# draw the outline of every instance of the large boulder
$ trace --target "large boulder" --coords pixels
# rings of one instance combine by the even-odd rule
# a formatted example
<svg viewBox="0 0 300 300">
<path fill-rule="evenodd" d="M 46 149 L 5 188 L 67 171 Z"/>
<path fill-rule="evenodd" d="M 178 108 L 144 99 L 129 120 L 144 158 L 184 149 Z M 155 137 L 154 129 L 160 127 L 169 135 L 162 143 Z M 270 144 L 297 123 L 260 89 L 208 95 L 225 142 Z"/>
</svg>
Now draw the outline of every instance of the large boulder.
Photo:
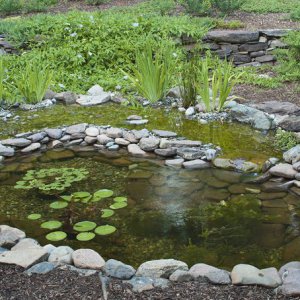
<svg viewBox="0 0 300 300">
<path fill-rule="evenodd" d="M 279 126 L 285 130 L 289 131 L 300 132 L 300 118 L 297 116 L 289 116 L 288 118 L 284 118 L 280 123 L 279 121 Z"/>
<path fill-rule="evenodd" d="M 82 268 L 98 270 L 103 268 L 105 266 L 105 262 L 103 258 L 96 252 L 94 250 L 88 249 L 80 249 L 73 252 L 72 255 L 73 260 L 75 267 Z"/>
<path fill-rule="evenodd" d="M 139 143 L 140 148 L 144 151 L 153 151 L 158 148 L 160 141 L 160 139 L 155 137 L 146 137 L 141 139 Z"/>
<path fill-rule="evenodd" d="M 289 269 L 289 271 L 284 274 L 283 279 L 283 285 L 279 287 L 279 291 L 285 295 L 291 297 L 300 296 L 300 269 Z"/>
<path fill-rule="evenodd" d="M 285 163 L 281 163 L 277 165 L 276 165 L 269 170 L 270 174 L 272 174 L 272 175 L 286 178 L 291 179 L 295 178 L 297 172 L 293 167 L 291 164 Z"/>
<path fill-rule="evenodd" d="M 88 90 L 87 95 L 80 95 L 78 99 L 76 101 L 79 105 L 84 106 L 93 106 L 102 104 L 107 102 L 111 100 L 111 93 L 105 92 L 104 92 L 103 88 L 98 85 L 94 85 L 93 87 Z"/>
<path fill-rule="evenodd" d="M 261 110 L 270 114 L 290 115 L 295 114 L 299 114 L 300 112 L 300 107 L 290 102 L 270 101 L 264 101 L 266 102 L 261 102 L 256 104 L 252 104 L 251 106 L 257 109 Z"/>
<path fill-rule="evenodd" d="M 11 147 L 7 147 L 0 144 L 0 156 L 4 156 L 9 157 L 14 156 L 15 152 L 15 150 Z"/>
<path fill-rule="evenodd" d="M 11 227 L 6 225 L 0 225 L 0 247 L 9 248 L 13 247 L 18 241 L 26 237 L 26 233 L 16 228 Z"/>
<path fill-rule="evenodd" d="M 216 42 L 235 43 L 237 44 L 251 42 L 260 40 L 259 39 L 259 33 L 258 31 L 254 31 L 234 30 L 225 30 L 227 31 L 221 30 L 213 30 L 208 33 L 206 37 L 208 39 Z"/>
<path fill-rule="evenodd" d="M 72 259 L 72 254 L 74 251 L 73 249 L 67 246 L 60 246 L 58 247 L 52 251 L 48 259 L 49 262 L 63 264 L 72 264 L 73 260 Z"/>
<path fill-rule="evenodd" d="M 288 163 L 296 164 L 299 160 L 300 162 L 300 145 L 298 145 L 290 149 L 283 154 L 283 159 Z"/>
<path fill-rule="evenodd" d="M 136 270 L 132 267 L 133 266 L 127 265 L 117 260 L 111 259 L 105 263 L 105 270 L 106 274 L 112 277 L 125 280 L 128 279 L 132 278 L 135 274 Z"/>
</svg>

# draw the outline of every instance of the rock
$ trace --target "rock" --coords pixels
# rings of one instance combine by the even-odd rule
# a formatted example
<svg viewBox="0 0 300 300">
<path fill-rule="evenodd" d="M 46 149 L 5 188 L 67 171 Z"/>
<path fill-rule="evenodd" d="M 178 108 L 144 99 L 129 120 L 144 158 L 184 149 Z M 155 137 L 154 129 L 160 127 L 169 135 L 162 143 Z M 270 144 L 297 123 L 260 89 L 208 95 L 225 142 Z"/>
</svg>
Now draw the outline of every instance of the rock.
<svg viewBox="0 0 300 300">
<path fill-rule="evenodd" d="M 169 288 L 171 284 L 169 280 L 164 278 L 155 278 L 157 279 L 153 279 L 153 286 L 157 288 L 164 289 Z"/>
<path fill-rule="evenodd" d="M 99 142 L 101 145 L 105 145 L 111 142 L 115 142 L 114 141 L 111 137 L 109 137 L 105 134 L 101 134 L 97 136 L 98 143 Z"/>
<path fill-rule="evenodd" d="M 120 147 L 119 145 L 112 145 L 108 147 L 108 150 L 111 151 L 117 151 L 121 148 Z"/>
<path fill-rule="evenodd" d="M 149 152 L 149 151 L 153 151 L 158 148 L 158 147 L 160 143 L 160 139 L 155 137 L 147 137 L 145 138 L 141 138 L 139 142 L 139 145 L 142 150 Z"/>
<path fill-rule="evenodd" d="M 7 264 L 12 264 L 20 266 L 24 268 L 28 268 L 35 264 L 36 264 L 43 261 L 47 259 L 48 255 L 48 254 L 45 250 L 41 248 L 42 249 L 26 248 L 28 249 L 24 249 L 12 251 L 8 251 L 1 254 L 0 255 L 0 263 Z"/>
<path fill-rule="evenodd" d="M 247 161 L 243 161 L 245 162 L 241 162 L 243 163 L 239 165 L 236 165 L 236 169 L 242 171 L 246 173 L 257 172 L 259 171 L 259 166 L 257 164 Z"/>
<path fill-rule="evenodd" d="M 63 147 L 63 143 L 61 141 L 57 140 L 53 140 L 48 144 L 48 148 L 51 149 L 55 149 Z"/>
<path fill-rule="evenodd" d="M 97 96 L 102 94 L 103 92 L 103 88 L 97 84 L 93 86 L 88 90 L 87 95 L 92 96 Z"/>
<path fill-rule="evenodd" d="M 290 262 L 282 266 L 279 271 L 280 276 L 283 277 L 284 273 L 285 273 L 291 269 L 299 269 L 300 271 L 300 261 L 294 261 Z"/>
<path fill-rule="evenodd" d="M 233 161 L 229 159 L 219 158 L 217 158 L 213 160 L 213 164 L 215 167 L 227 170 L 234 170 L 236 167 Z"/>
<path fill-rule="evenodd" d="M 184 162 L 184 159 L 180 158 L 176 159 L 167 160 L 165 161 L 165 165 L 172 167 L 181 167 Z"/>
<path fill-rule="evenodd" d="M 63 92 L 56 94 L 54 98 L 58 101 L 60 101 L 64 103 L 66 105 L 70 105 L 75 104 L 78 97 L 75 93 L 68 91 L 64 92 Z"/>
<path fill-rule="evenodd" d="M 74 251 L 73 249 L 67 246 L 60 246 L 58 247 L 52 251 L 48 259 L 49 262 L 57 263 L 62 264 L 72 264 L 73 260 L 72 258 L 72 254 Z"/>
<path fill-rule="evenodd" d="M 25 249 L 32 249 L 32 248 L 36 249 L 40 249 L 42 248 L 36 240 L 29 238 L 23 238 L 25 239 L 21 239 L 16 245 L 11 248 L 11 251 L 13 251 Z"/>
<path fill-rule="evenodd" d="M 108 128 L 106 132 L 106 135 L 111 138 L 122 138 L 123 136 L 123 130 L 119 128 L 115 128 L 111 127 L 112 128 Z"/>
<path fill-rule="evenodd" d="M 143 277 L 134 277 L 130 280 L 125 282 L 128 283 L 132 286 L 134 292 L 136 292 L 141 293 L 141 292 L 150 290 L 154 289 L 153 281 L 151 278 Z"/>
<path fill-rule="evenodd" d="M 136 271 L 132 266 L 128 265 L 125 264 L 119 261 L 113 259 L 109 259 L 105 264 L 105 271 L 107 275 L 112 277 L 124 280 L 126 279 L 130 279 L 134 276 Z"/>
<path fill-rule="evenodd" d="M 143 129 L 139 130 L 132 130 L 133 135 L 134 133 L 135 138 L 139 140 L 144 137 L 149 137 L 149 131 L 146 129 Z"/>
<path fill-rule="evenodd" d="M 156 154 L 163 157 L 172 157 L 176 155 L 177 153 L 177 149 L 175 148 L 167 148 L 165 149 L 156 149 L 154 150 L 155 154 Z"/>
<path fill-rule="evenodd" d="M 56 268 L 57 266 L 57 264 L 48 262 L 42 262 L 34 265 L 30 268 L 24 272 L 26 274 L 30 276 L 30 275 L 35 274 L 46 274 L 50 272 Z"/>
<path fill-rule="evenodd" d="M 74 262 L 75 267 L 82 268 L 93 269 L 98 270 L 102 269 L 105 265 L 105 261 L 104 260 L 98 253 L 93 250 L 89 249 L 81 249 L 77 250 L 72 253 L 72 257 Z"/>
<path fill-rule="evenodd" d="M 275 55 L 262 55 L 264 56 L 257 57 L 254 59 L 258 62 L 262 63 L 276 61 L 277 59 Z"/>
<path fill-rule="evenodd" d="M 45 94 L 43 98 L 43 100 L 50 99 L 56 98 L 55 97 L 56 93 L 53 91 L 49 89 L 45 92 Z"/>
<path fill-rule="evenodd" d="M 66 128 L 66 134 L 70 134 L 71 135 L 79 133 L 84 133 L 87 127 L 87 124 L 85 123 L 80 123 L 82 124 L 78 124 L 70 126 Z"/>
<path fill-rule="evenodd" d="M 262 64 L 258 62 L 254 62 L 256 61 L 253 62 L 242 64 L 237 65 L 237 67 L 260 67 Z"/>
<path fill-rule="evenodd" d="M 256 285 L 263 286 L 271 288 L 274 288 L 278 286 L 278 282 L 273 278 L 267 275 L 262 271 L 253 266 L 245 264 L 239 264 L 234 267 L 231 273 L 232 283 L 235 285 Z"/>
<path fill-rule="evenodd" d="M 0 254 L 5 252 L 10 250 L 7 249 L 2 247 L 1 247 L 0 248 Z"/>
<path fill-rule="evenodd" d="M 262 185 L 262 190 L 265 192 L 282 192 L 287 191 L 290 187 L 294 185 L 294 180 L 283 183 L 273 182 L 267 182 Z"/>
<path fill-rule="evenodd" d="M 93 143 L 97 142 L 97 137 L 86 136 L 84 139 L 84 141 L 88 144 L 95 144 Z"/>
<path fill-rule="evenodd" d="M 258 42 L 256 43 L 249 43 L 243 44 L 239 47 L 239 51 L 242 52 L 251 52 L 265 50 L 268 48 L 268 44 L 265 42 Z"/>
<path fill-rule="evenodd" d="M 62 130 L 60 129 L 45 129 L 46 134 L 51 138 L 54 139 L 60 139 L 62 136 Z"/>
<path fill-rule="evenodd" d="M 0 154 L 1 156 L 10 157 L 14 156 L 15 152 L 15 150 L 13 148 L 4 146 L 0 144 Z"/>
<path fill-rule="evenodd" d="M 233 54 L 233 62 L 236 64 L 241 64 L 250 63 L 251 61 L 251 59 L 248 54 Z"/>
<path fill-rule="evenodd" d="M 295 171 L 292 165 L 285 163 L 281 163 L 271 168 L 269 171 L 272 175 L 286 178 L 293 179 L 297 173 L 296 169 Z"/>
<path fill-rule="evenodd" d="M 279 122 L 279 126 L 285 130 L 289 131 L 300 132 L 300 118 L 297 116 L 289 116 L 288 118 L 284 118 L 283 120 Z"/>
<path fill-rule="evenodd" d="M 131 115 L 127 117 L 126 120 L 142 120 L 142 117 L 137 115 Z"/>
<path fill-rule="evenodd" d="M 287 273 L 283 278 L 283 285 L 279 287 L 279 291 L 286 296 L 292 297 L 299 296 L 300 296 L 300 269 L 290 269 Z"/>
<path fill-rule="evenodd" d="M 180 87 L 178 86 L 171 88 L 167 94 L 167 96 L 172 98 L 179 99 L 181 98 L 181 94 Z"/>
<path fill-rule="evenodd" d="M 88 136 L 93 137 L 97 137 L 100 133 L 98 128 L 96 127 L 89 127 L 85 130 L 85 134 Z"/>
<path fill-rule="evenodd" d="M 124 146 L 127 146 L 131 143 L 129 141 L 123 138 L 116 138 L 115 141 L 116 144 Z"/>
<path fill-rule="evenodd" d="M 80 95 L 76 102 L 77 103 L 82 106 L 91 106 L 100 105 L 107 102 L 111 100 L 111 93 L 105 92 L 103 90 L 100 86 L 94 86 L 88 91 L 88 95 Z"/>
<path fill-rule="evenodd" d="M 55 247 L 55 246 L 51 244 L 48 244 L 42 247 L 44 248 L 42 249 L 46 250 L 49 255 L 58 247 Z"/>
<path fill-rule="evenodd" d="M 124 129 L 123 134 L 123 138 L 131 143 L 137 143 L 138 141 L 133 133 L 129 131 L 125 131 Z"/>
<path fill-rule="evenodd" d="M 185 114 L 187 116 L 191 116 L 195 114 L 196 112 L 195 113 L 195 108 L 193 107 L 188 107 L 190 108 L 186 109 Z"/>
<path fill-rule="evenodd" d="M 208 162 L 198 159 L 189 161 L 183 163 L 183 167 L 187 169 L 205 169 L 210 167 L 210 164 Z"/>
<path fill-rule="evenodd" d="M 263 51 L 257 51 L 249 53 L 250 57 L 253 58 L 254 58 L 265 55 L 265 51 L 261 50 Z"/>
<path fill-rule="evenodd" d="M 200 148 L 192 147 L 194 148 L 186 148 L 182 147 L 178 149 L 177 150 L 177 154 L 183 158 L 184 159 L 188 160 L 192 160 L 200 158 L 204 156 L 205 156 L 205 151 Z"/>
<path fill-rule="evenodd" d="M 22 231 L 16 228 L 11 227 L 6 225 L 0 225 L 0 247 L 9 248 L 13 247 L 18 241 L 26 237 L 26 234 Z"/>
<path fill-rule="evenodd" d="M 227 31 L 221 30 L 213 30 L 207 33 L 207 39 L 217 42 L 221 42 L 232 43 L 237 44 L 251 42 L 260 40 L 259 39 L 259 33 L 258 31 L 254 31 L 232 30 L 225 30 Z"/>
<path fill-rule="evenodd" d="M 152 130 L 153 133 L 158 136 L 162 138 L 176 137 L 177 135 L 177 133 L 169 131 L 161 130 Z"/>
<path fill-rule="evenodd" d="M 273 279 L 277 284 L 278 286 L 282 284 L 282 280 L 276 268 L 272 267 L 268 268 L 266 268 L 261 270 L 262 273 L 266 276 Z"/>
<path fill-rule="evenodd" d="M 136 276 L 141 276 L 155 278 L 169 278 L 169 276 L 177 270 L 182 270 L 187 272 L 188 268 L 187 264 L 181 261 L 176 260 L 172 259 L 159 259 L 161 260 L 156 260 L 148 261 L 140 265 L 136 273 Z"/>
<path fill-rule="evenodd" d="M 174 273 L 172 273 L 169 279 L 172 281 L 177 282 L 186 282 L 193 281 L 194 279 L 194 277 L 187 271 L 180 270 L 176 270 Z"/>
<path fill-rule="evenodd" d="M 282 37 L 288 34 L 291 30 L 292 29 L 263 29 L 265 30 L 260 30 L 260 34 L 262 34 L 272 38 L 273 37 Z"/>
<path fill-rule="evenodd" d="M 137 144 L 132 144 L 128 145 L 127 149 L 129 153 L 130 154 L 134 156 L 136 156 L 141 157 L 146 156 L 146 152 L 141 149 Z"/>
<path fill-rule="evenodd" d="M 148 123 L 148 120 L 147 119 L 144 119 L 140 120 L 127 120 L 126 123 L 130 125 L 143 125 Z"/>
<path fill-rule="evenodd" d="M 294 170 L 297 170 L 295 171 L 300 172 L 300 161 L 294 164 L 293 165 Z"/>
<path fill-rule="evenodd" d="M 298 145 L 294 147 L 285 152 L 284 151 L 283 158 L 287 163 L 291 163 L 294 164 L 300 161 L 300 145 Z"/>
<path fill-rule="evenodd" d="M 47 134 L 44 132 L 38 132 L 40 133 L 36 133 L 29 136 L 27 138 L 33 143 L 37 142 L 45 138 Z"/>
<path fill-rule="evenodd" d="M 11 138 L 13 139 L 9 139 L 3 140 L 1 141 L 2 145 L 7 146 L 21 147 L 25 147 L 31 144 L 31 141 L 27 139 L 23 138 Z"/>
<path fill-rule="evenodd" d="M 217 151 L 214 149 L 209 149 L 205 151 L 205 155 L 207 160 L 210 161 L 211 161 L 216 158 L 217 154 Z"/>
<path fill-rule="evenodd" d="M 253 107 L 268 113 L 271 114 L 289 115 L 294 114 L 299 114 L 300 112 L 300 107 L 290 102 L 272 101 L 264 101 L 266 102 L 261 102 L 256 104 L 250 105 Z"/>
<path fill-rule="evenodd" d="M 160 144 L 160 148 L 162 148 L 162 149 L 175 147 L 176 148 L 184 147 L 188 148 L 193 147 L 199 147 L 203 144 L 199 141 L 183 140 L 169 140 L 162 138 Z"/>
<path fill-rule="evenodd" d="M 41 144 L 39 143 L 32 143 L 32 144 L 26 147 L 21 150 L 22 153 L 27 153 L 32 152 L 41 148 Z"/>
<path fill-rule="evenodd" d="M 58 269 L 68 271 L 75 272 L 80 276 L 82 276 L 86 277 L 94 275 L 99 272 L 97 270 L 83 269 L 77 268 L 71 265 L 63 265 L 58 267 L 60 268 Z"/>
<path fill-rule="evenodd" d="M 266 161 L 265 162 L 262 167 L 262 171 L 263 173 L 267 172 L 270 168 L 276 165 L 279 161 L 279 159 L 277 158 L 270 158 Z"/>
</svg>

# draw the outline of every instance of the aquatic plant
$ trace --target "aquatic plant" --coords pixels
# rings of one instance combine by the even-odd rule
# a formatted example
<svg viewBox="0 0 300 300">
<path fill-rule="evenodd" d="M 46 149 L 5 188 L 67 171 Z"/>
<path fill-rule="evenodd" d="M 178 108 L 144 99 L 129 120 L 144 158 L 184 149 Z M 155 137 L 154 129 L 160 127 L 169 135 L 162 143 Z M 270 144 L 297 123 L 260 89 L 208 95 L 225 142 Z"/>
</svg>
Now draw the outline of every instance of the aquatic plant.
<svg viewBox="0 0 300 300">
<path fill-rule="evenodd" d="M 88 172 L 86 169 L 82 168 L 77 169 L 73 168 L 49 168 L 51 169 L 29 170 L 22 179 L 22 180 L 17 182 L 15 186 L 16 189 L 26 189 L 24 190 L 36 189 L 41 192 L 45 194 L 53 194 L 55 195 L 64 192 L 67 188 L 71 187 L 72 183 L 80 181 L 86 178 Z"/>
</svg>

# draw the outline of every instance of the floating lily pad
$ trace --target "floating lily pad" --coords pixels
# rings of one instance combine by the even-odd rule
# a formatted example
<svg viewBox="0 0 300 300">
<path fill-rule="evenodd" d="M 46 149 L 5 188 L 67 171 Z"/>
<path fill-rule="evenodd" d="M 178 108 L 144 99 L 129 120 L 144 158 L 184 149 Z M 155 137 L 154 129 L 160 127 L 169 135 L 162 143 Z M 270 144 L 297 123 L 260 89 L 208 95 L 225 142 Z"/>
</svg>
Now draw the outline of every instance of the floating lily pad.
<svg viewBox="0 0 300 300">
<path fill-rule="evenodd" d="M 99 190 L 94 193 L 94 197 L 99 198 L 97 197 L 103 198 L 107 198 L 112 196 L 114 192 L 111 190 L 106 189 L 103 189 Z"/>
<path fill-rule="evenodd" d="M 91 194 L 88 192 L 76 192 L 72 194 L 75 198 L 85 198 L 90 196 Z"/>
<path fill-rule="evenodd" d="M 61 196 L 62 199 L 69 202 L 70 201 L 72 200 L 72 196 L 70 195 L 66 196 Z"/>
<path fill-rule="evenodd" d="M 115 197 L 113 200 L 116 202 L 127 202 L 127 198 L 125 197 Z"/>
<path fill-rule="evenodd" d="M 26 217 L 30 220 L 37 220 L 41 218 L 41 214 L 31 214 Z"/>
<path fill-rule="evenodd" d="M 82 204 L 83 203 L 87 203 L 92 199 L 92 195 L 89 196 L 81 199 Z"/>
<path fill-rule="evenodd" d="M 73 226 L 74 230 L 81 232 L 84 232 L 93 230 L 97 225 L 95 222 L 87 221 L 82 221 L 77 223 Z"/>
<path fill-rule="evenodd" d="M 114 204 L 110 205 L 110 208 L 116 210 L 116 209 L 120 209 L 126 207 L 128 205 L 127 202 L 115 202 Z"/>
<path fill-rule="evenodd" d="M 57 229 L 61 227 L 62 225 L 63 224 L 59 221 L 58 221 L 52 220 L 54 221 L 47 221 L 41 224 L 41 228 L 53 230 L 53 229 Z"/>
<path fill-rule="evenodd" d="M 101 217 L 103 218 L 107 218 L 112 216 L 113 214 L 114 216 L 114 211 L 110 209 L 102 209 L 102 211 L 101 209 L 102 213 Z"/>
<path fill-rule="evenodd" d="M 52 241 L 60 241 L 66 238 L 67 236 L 67 234 L 65 232 L 61 231 L 54 231 L 56 232 L 52 232 L 46 235 L 46 239 Z"/>
<path fill-rule="evenodd" d="M 76 239 L 80 241 L 89 241 L 93 239 L 95 237 L 95 233 L 89 232 L 83 232 L 78 234 L 77 233 Z"/>
<path fill-rule="evenodd" d="M 99 226 L 95 229 L 95 233 L 99 235 L 108 235 L 113 233 L 117 230 L 116 227 L 115 227 L 111 225 L 101 225 L 103 226 Z"/>
<path fill-rule="evenodd" d="M 56 202 L 52 202 L 49 206 L 54 209 L 62 209 L 68 206 L 68 203 L 65 201 L 54 201 Z"/>
</svg>

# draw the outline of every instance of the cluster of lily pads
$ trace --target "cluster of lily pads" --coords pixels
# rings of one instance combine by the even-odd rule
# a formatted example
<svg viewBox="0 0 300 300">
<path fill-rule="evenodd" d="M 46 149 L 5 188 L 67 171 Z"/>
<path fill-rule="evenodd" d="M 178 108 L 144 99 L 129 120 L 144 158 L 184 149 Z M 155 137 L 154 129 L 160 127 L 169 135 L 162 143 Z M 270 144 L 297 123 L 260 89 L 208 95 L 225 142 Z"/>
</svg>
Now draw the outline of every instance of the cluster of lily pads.
<svg viewBox="0 0 300 300">
<path fill-rule="evenodd" d="M 60 200 L 52 202 L 49 207 L 53 209 L 62 209 L 68 207 L 70 203 L 84 203 L 84 204 L 96 202 L 112 197 L 114 193 L 112 190 L 105 189 L 101 189 L 92 194 L 88 192 L 75 192 L 70 195 L 66 195 L 60 196 Z M 117 229 L 116 227 L 108 224 L 97 226 L 96 222 L 88 221 L 80 221 L 73 225 L 73 229 L 77 232 L 76 239 L 80 241 L 88 241 L 93 239 L 97 234 L 102 236 L 107 235 L 114 233 Z M 101 219 L 102 217 L 104 219 L 113 216 L 116 210 L 123 208 L 127 206 L 127 197 L 113 197 L 113 203 L 106 209 L 102 209 Z M 68 235 L 63 231 L 54 231 L 46 234 L 46 239 L 53 241 L 59 241 L 65 239 Z M 62 227 L 63 223 L 59 221 L 55 220 L 51 220 L 45 222 L 41 224 L 41 228 L 51 230 L 56 230 Z M 38 220 L 42 218 L 42 214 L 35 213 L 28 215 L 27 219 L 34 220 Z"/>
<path fill-rule="evenodd" d="M 86 169 L 82 168 L 48 168 L 50 169 L 29 170 L 22 179 L 22 180 L 17 182 L 15 186 L 16 189 L 25 189 L 27 190 L 32 189 L 36 189 L 45 194 L 54 195 L 63 193 L 67 188 L 71 187 L 71 183 L 78 182 L 86 178 L 89 173 Z"/>
</svg>

